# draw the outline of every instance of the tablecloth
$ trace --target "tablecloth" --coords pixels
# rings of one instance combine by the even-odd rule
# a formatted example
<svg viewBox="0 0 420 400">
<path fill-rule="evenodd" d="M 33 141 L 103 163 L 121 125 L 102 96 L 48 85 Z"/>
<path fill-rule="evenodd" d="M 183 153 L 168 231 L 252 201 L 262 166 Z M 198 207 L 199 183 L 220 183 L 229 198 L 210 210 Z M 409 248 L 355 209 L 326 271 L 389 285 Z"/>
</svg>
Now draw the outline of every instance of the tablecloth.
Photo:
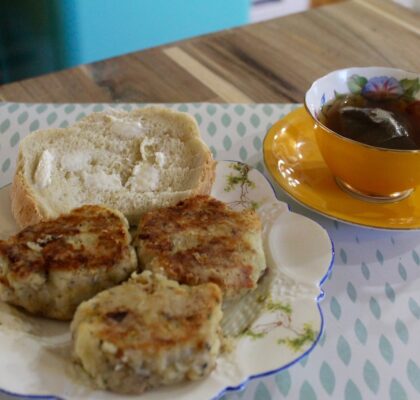
<svg viewBox="0 0 420 400">
<path fill-rule="evenodd" d="M 279 199 L 288 202 L 292 210 L 310 217 L 327 229 L 335 245 L 335 263 L 330 279 L 323 285 L 326 295 L 321 305 L 325 320 L 325 331 L 315 349 L 305 358 L 281 373 L 250 382 L 243 391 L 224 395 L 225 400 L 241 399 L 246 400 L 297 399 L 301 400 L 342 399 L 348 400 L 383 399 L 399 400 L 420 398 L 420 345 L 418 330 L 420 326 L 420 231 L 400 232 L 361 228 L 323 217 L 299 205 L 290 198 L 274 183 Z M 204 139 L 210 147 L 216 159 L 240 160 L 254 166 L 267 175 L 262 158 L 262 143 L 267 130 L 272 124 L 297 106 L 293 104 L 263 104 L 253 105 L 231 104 L 200 104 L 166 105 L 193 115 L 199 124 Z M 128 110 L 143 105 L 129 104 L 108 105 L 104 104 L 32 104 L 0 103 L 0 188 L 11 181 L 16 157 L 16 146 L 25 134 L 41 127 L 63 127 L 93 111 L 100 111 L 111 106 Z"/>
</svg>

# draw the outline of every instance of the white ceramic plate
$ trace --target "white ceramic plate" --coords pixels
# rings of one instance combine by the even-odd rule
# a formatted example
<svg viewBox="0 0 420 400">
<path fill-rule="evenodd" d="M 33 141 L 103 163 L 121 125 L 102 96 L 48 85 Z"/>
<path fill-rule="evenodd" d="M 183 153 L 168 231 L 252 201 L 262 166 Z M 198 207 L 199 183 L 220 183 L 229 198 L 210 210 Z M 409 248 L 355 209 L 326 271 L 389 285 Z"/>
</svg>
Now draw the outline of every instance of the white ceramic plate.
<svg viewBox="0 0 420 400">
<path fill-rule="evenodd" d="M 323 330 L 323 317 L 318 303 L 323 297 L 321 286 L 331 270 L 333 258 L 332 243 L 326 231 L 312 220 L 289 211 L 287 205 L 277 200 L 270 185 L 261 173 L 241 163 L 224 161 L 218 163 L 212 195 L 238 209 L 250 207 L 255 207 L 262 220 L 265 249 L 272 283 L 268 295 L 249 305 L 250 313 L 256 305 L 262 311 L 250 328 L 240 335 L 232 352 L 220 357 L 217 367 L 208 378 L 201 381 L 153 390 L 142 395 L 141 400 L 160 400 L 170 398 L 187 400 L 216 399 L 228 391 L 240 390 L 252 379 L 268 375 L 284 369 L 296 362 L 314 348 Z M 68 324 L 29 316 L 13 307 L 0 303 L 0 386 L 6 393 L 45 398 L 86 399 L 121 399 L 125 396 L 94 390 L 75 376 L 70 359 L 70 338 Z M 0 190 L 0 238 L 4 238 L 16 231 L 9 205 L 9 186 Z M 228 322 L 227 329 L 234 329 L 242 324 L 238 316 Z"/>
</svg>

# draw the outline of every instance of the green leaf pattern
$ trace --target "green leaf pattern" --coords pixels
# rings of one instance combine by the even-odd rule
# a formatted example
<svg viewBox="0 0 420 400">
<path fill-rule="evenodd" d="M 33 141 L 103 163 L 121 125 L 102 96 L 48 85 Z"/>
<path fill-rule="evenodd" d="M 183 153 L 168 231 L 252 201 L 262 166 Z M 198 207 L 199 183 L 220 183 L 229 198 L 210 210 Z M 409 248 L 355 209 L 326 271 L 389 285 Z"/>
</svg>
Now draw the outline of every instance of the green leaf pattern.
<svg viewBox="0 0 420 400">
<path fill-rule="evenodd" d="M 361 93 L 362 90 L 365 85 L 368 81 L 366 78 L 358 75 L 352 75 L 348 80 L 347 82 L 349 90 L 353 93 L 357 94 Z"/>
</svg>

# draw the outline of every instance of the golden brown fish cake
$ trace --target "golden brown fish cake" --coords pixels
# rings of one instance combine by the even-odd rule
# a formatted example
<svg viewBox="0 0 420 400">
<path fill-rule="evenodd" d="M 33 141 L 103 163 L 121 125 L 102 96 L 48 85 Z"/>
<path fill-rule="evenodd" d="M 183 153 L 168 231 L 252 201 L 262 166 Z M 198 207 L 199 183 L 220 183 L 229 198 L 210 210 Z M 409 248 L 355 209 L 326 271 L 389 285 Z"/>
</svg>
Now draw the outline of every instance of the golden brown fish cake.
<svg viewBox="0 0 420 400">
<path fill-rule="evenodd" d="M 217 283 L 222 290 L 225 300 L 236 299 L 256 287 L 259 278 L 266 267 L 261 235 L 261 223 L 256 213 L 252 209 L 239 212 L 231 209 L 224 203 L 208 196 L 196 196 L 180 202 L 174 206 L 151 211 L 143 215 L 139 223 L 135 243 L 139 260 L 139 267 L 156 273 L 160 273 L 183 284 L 194 285 L 207 282 Z"/>
<path fill-rule="evenodd" d="M 222 291 L 214 284 L 207 284 L 191 287 L 181 285 L 162 276 L 146 271 L 119 286 L 104 291 L 79 306 L 71 326 L 73 341 L 73 352 L 75 360 L 100 388 L 126 393 L 140 393 L 150 388 L 175 383 L 186 380 L 197 380 L 209 374 L 216 365 L 216 358 L 220 350 L 220 330 L 219 323 L 222 317 L 221 307 Z"/>
<path fill-rule="evenodd" d="M 93 296 L 100 291 L 115 285 L 128 278 L 136 268 L 137 262 L 134 250 L 130 245 L 131 238 L 128 232 L 128 224 L 124 216 L 117 211 L 99 205 L 86 205 L 54 220 L 48 220 L 26 228 L 21 232 L 5 241 L 0 241 L 0 299 L 23 308 L 32 313 L 63 320 L 71 319 L 76 308 L 81 302 Z"/>
</svg>

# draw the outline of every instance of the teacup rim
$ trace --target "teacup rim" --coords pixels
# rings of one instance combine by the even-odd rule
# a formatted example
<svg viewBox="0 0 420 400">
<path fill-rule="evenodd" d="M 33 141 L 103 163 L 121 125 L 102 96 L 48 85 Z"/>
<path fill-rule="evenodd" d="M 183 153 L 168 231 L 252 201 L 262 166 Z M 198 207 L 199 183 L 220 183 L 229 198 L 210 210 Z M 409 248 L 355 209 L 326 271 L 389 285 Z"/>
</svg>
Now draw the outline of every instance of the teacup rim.
<svg viewBox="0 0 420 400">
<path fill-rule="evenodd" d="M 316 83 L 322 79 L 326 78 L 330 75 L 338 73 L 345 71 L 353 70 L 376 70 L 380 69 L 382 70 L 397 71 L 406 74 L 410 75 L 414 75 L 420 78 L 420 73 L 412 72 L 404 70 L 399 68 L 387 67 L 370 66 L 368 67 L 354 67 L 344 68 L 332 71 L 316 79 L 305 93 L 304 104 L 305 109 L 317 125 L 327 132 L 345 141 L 359 145 L 374 150 L 395 153 L 420 153 L 420 149 L 413 150 L 411 149 L 390 149 L 371 145 L 360 142 L 353 139 L 348 138 L 340 134 L 329 128 L 319 121 L 317 117 L 313 114 L 308 105 L 307 100 L 308 94 L 313 88 Z"/>
</svg>

